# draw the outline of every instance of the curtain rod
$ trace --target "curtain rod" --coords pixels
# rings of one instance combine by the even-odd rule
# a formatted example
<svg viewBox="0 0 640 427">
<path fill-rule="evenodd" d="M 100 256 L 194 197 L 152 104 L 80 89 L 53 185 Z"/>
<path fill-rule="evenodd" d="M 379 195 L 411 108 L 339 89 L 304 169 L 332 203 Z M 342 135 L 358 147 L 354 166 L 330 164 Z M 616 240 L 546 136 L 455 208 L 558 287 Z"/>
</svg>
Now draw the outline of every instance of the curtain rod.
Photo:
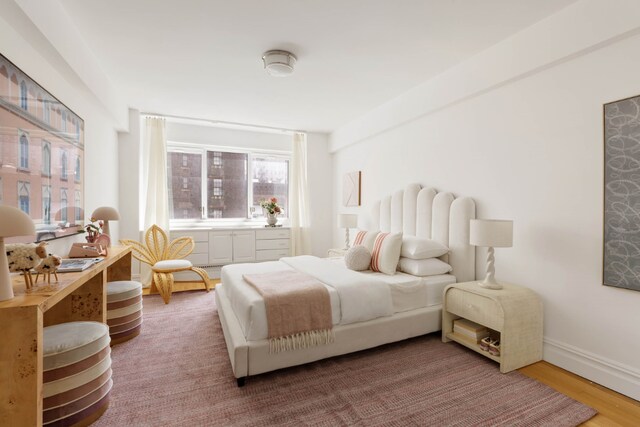
<svg viewBox="0 0 640 427">
<path fill-rule="evenodd" d="M 200 118 L 182 116 L 161 114 L 150 112 L 141 112 L 140 115 L 152 116 L 169 119 L 205 122 L 222 127 L 228 126 L 229 127 L 237 127 L 241 128 L 268 131 L 288 133 L 308 133 L 303 130 L 290 129 L 273 127 L 269 126 L 248 124 L 233 122 Z"/>
</svg>

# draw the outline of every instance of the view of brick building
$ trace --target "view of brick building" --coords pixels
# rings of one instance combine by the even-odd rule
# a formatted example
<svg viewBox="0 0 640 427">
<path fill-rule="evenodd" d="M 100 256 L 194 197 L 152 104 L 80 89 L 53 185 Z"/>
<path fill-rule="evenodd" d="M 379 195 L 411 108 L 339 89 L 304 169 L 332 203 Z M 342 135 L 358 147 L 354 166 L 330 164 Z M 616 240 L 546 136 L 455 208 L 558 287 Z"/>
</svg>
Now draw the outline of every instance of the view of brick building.
<svg viewBox="0 0 640 427">
<path fill-rule="evenodd" d="M 0 55 L 0 203 L 15 206 L 29 214 L 36 224 L 39 238 L 48 238 L 76 231 L 74 225 L 83 223 L 83 188 L 82 175 L 84 159 L 84 122 L 76 115 L 6 59 Z"/>
</svg>

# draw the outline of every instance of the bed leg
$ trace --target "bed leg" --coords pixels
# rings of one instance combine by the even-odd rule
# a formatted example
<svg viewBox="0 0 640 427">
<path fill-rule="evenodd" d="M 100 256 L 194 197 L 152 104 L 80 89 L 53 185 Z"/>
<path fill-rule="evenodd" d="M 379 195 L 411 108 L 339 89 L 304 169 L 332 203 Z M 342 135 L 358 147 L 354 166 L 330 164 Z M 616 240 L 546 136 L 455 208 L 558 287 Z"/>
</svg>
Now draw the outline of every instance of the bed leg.
<svg viewBox="0 0 640 427">
<path fill-rule="evenodd" d="M 242 387 L 245 386 L 246 378 L 247 377 L 240 377 L 242 378 L 237 378 L 237 385 L 238 387 Z"/>
</svg>

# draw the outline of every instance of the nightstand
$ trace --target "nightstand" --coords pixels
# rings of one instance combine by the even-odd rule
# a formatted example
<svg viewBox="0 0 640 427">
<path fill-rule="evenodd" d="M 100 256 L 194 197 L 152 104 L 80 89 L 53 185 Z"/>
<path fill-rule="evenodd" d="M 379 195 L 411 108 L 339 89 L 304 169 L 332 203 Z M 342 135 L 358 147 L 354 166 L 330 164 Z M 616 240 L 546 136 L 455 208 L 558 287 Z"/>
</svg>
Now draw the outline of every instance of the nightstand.
<svg viewBox="0 0 640 427">
<path fill-rule="evenodd" d="M 503 284 L 503 289 L 499 290 L 486 289 L 479 286 L 477 281 L 449 285 L 444 289 L 443 302 L 442 337 L 443 342 L 454 341 L 471 349 L 499 363 L 501 372 L 505 373 L 538 361 L 542 359 L 543 317 L 542 304 L 537 295 L 528 288 L 510 284 Z M 453 333 L 453 321 L 459 318 L 465 318 L 500 333 L 500 356 L 495 356 L 481 349 L 475 340 Z"/>
<path fill-rule="evenodd" d="M 349 250 L 345 249 L 331 248 L 333 249 L 329 249 L 327 252 L 328 257 L 343 257 L 346 253 Z"/>
</svg>

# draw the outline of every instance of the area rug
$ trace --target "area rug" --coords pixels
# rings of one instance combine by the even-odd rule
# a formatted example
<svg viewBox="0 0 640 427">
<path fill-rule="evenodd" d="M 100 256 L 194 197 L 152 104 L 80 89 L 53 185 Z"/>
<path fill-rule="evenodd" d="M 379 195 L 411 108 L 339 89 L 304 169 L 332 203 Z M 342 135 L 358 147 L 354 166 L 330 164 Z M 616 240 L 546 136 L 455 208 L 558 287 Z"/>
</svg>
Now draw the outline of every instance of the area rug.
<svg viewBox="0 0 640 427">
<path fill-rule="evenodd" d="M 437 333 L 352 354 L 248 378 L 246 387 L 238 388 L 234 379 L 215 305 L 214 294 L 196 291 L 174 294 L 169 305 L 165 305 L 158 295 L 144 296 L 144 328 L 137 338 L 113 347 L 113 387 L 110 407 L 94 426 L 402 426 L 415 425 L 456 426 L 574 426 L 589 419 L 596 411 L 518 372 L 500 375 L 497 364 L 454 343 L 443 344 Z"/>
</svg>

